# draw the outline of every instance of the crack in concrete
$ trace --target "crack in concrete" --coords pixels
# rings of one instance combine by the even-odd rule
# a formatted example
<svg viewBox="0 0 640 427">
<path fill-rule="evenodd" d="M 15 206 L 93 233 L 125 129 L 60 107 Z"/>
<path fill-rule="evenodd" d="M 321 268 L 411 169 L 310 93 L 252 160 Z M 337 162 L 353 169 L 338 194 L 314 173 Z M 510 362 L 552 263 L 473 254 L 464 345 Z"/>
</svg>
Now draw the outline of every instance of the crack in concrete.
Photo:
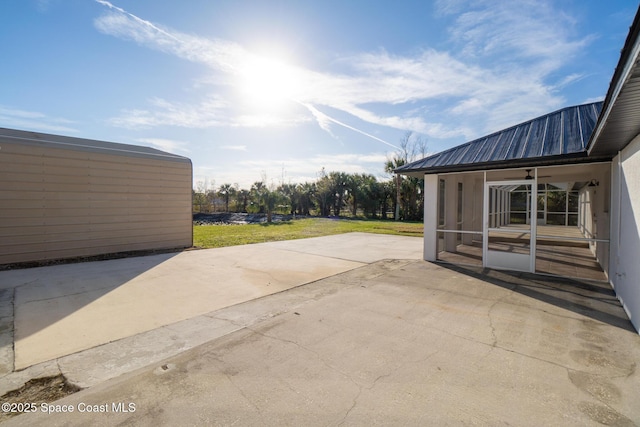
<svg viewBox="0 0 640 427">
<path fill-rule="evenodd" d="M 321 357 L 319 353 L 292 340 L 287 339 L 267 334 L 251 328 L 250 326 L 245 328 L 261 336 L 283 342 L 292 344 L 296 346 L 301 349 L 311 353 L 320 361 L 326 366 L 332 370 L 340 374 L 351 381 L 355 385 L 359 387 L 361 386 L 350 376 L 344 372 L 333 366 Z"/>
<path fill-rule="evenodd" d="M 311 353 L 321 362 L 330 369 L 340 374 L 354 384 L 358 388 L 358 392 L 354 397 L 351 405 L 347 410 L 342 418 L 336 425 L 343 425 L 351 412 L 356 408 L 358 401 L 364 390 L 372 390 L 381 379 L 389 377 L 402 368 L 409 364 L 423 363 L 430 358 L 439 352 L 438 350 L 434 351 L 419 359 L 407 361 L 397 366 L 385 373 L 378 376 L 368 385 L 361 384 L 349 375 L 329 363 L 317 352 L 300 344 L 295 341 L 267 334 L 255 330 L 250 328 L 246 328 L 261 336 L 283 342 L 292 344 L 301 349 Z"/>
<path fill-rule="evenodd" d="M 369 386 L 359 386 L 358 394 L 354 397 L 352 406 L 349 408 L 338 425 L 343 425 L 351 412 L 357 405 L 359 399 L 362 393 L 363 389 L 365 389 L 369 391 L 373 389 L 380 380 L 392 376 L 396 372 L 407 365 L 423 363 L 440 351 L 437 350 L 428 354 L 424 357 L 414 360 L 407 361 L 401 364 L 390 370 L 386 373 L 380 375 L 373 380 Z"/>
<path fill-rule="evenodd" d="M 348 409 L 343 417 L 337 424 L 337 425 L 341 426 L 345 423 L 347 418 L 351 412 L 357 405 L 358 400 L 360 396 L 362 393 L 362 386 L 358 386 L 358 392 L 356 396 L 353 399 L 351 407 Z"/>
<path fill-rule="evenodd" d="M 346 412 L 341 421 L 339 421 L 337 425 L 343 425 L 350 412 L 357 406 L 357 402 L 363 390 L 363 386 L 346 373 L 327 362 L 319 353 L 302 345 L 295 341 L 271 335 L 255 330 L 247 326 L 247 329 L 263 337 L 286 343 L 292 344 L 303 350 L 313 354 L 323 365 L 347 379 L 357 387 L 358 391 L 353 400 L 351 407 Z M 385 376 L 384 374 L 375 380 L 371 387 L 375 384 L 376 381 Z"/>
<path fill-rule="evenodd" d="M 488 347 L 492 350 L 497 349 L 542 362 L 551 364 L 559 367 L 565 369 L 571 369 L 566 366 L 559 363 L 554 362 L 550 360 L 544 359 L 528 354 L 523 353 L 512 349 L 506 348 L 501 346 L 496 343 L 488 343 L 474 339 L 470 337 L 458 335 L 451 332 L 443 329 L 437 328 L 427 325 L 422 326 L 436 331 L 441 332 L 454 337 L 468 341 Z"/>
<path fill-rule="evenodd" d="M 496 306 L 498 304 L 501 302 L 502 298 L 496 300 L 489 308 L 487 312 L 488 322 L 489 320 L 489 326 L 491 330 L 491 334 L 493 339 L 492 346 L 493 348 L 497 347 L 498 341 L 498 339 L 496 333 L 496 329 L 493 323 L 492 312 L 492 311 Z"/>
<path fill-rule="evenodd" d="M 240 394 L 248 404 L 254 408 L 263 420 L 263 415 L 261 409 L 246 395 L 244 391 L 231 377 L 224 369 L 218 367 L 219 372 L 221 372 L 229 382 Z M 215 356 L 210 357 L 222 365 L 227 365 L 224 361 L 219 358 Z"/>
</svg>

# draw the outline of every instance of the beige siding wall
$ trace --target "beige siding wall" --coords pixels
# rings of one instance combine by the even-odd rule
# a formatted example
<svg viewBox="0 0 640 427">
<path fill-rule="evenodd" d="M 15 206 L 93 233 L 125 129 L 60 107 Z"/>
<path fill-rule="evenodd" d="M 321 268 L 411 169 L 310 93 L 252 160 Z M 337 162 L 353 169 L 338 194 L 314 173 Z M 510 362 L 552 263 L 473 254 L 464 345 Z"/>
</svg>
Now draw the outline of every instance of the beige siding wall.
<svg viewBox="0 0 640 427">
<path fill-rule="evenodd" d="M 185 247 L 192 246 L 191 192 L 192 172 L 190 162 L 140 156 L 56 148 L 40 144 L 26 144 L 1 141 L 0 146 L 0 264 L 96 255 L 126 251 Z"/>
</svg>

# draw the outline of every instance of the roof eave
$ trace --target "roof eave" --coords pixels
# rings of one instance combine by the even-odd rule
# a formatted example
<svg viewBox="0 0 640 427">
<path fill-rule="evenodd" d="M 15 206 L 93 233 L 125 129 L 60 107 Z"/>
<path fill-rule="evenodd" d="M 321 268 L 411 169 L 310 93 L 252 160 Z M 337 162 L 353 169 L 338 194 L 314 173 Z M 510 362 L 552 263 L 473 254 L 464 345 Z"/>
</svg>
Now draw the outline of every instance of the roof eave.
<svg viewBox="0 0 640 427">
<path fill-rule="evenodd" d="M 589 155 L 615 154 L 631 141 L 618 139 L 613 142 L 609 141 L 609 145 L 602 147 L 601 138 L 608 126 L 616 126 L 617 124 L 609 124 L 612 112 L 626 83 L 631 79 L 638 69 L 638 60 L 640 52 L 640 6 L 637 11 L 621 53 L 620 59 L 613 75 L 606 95 L 601 113 L 587 145 L 587 151 Z M 634 105 L 637 107 L 640 103 L 639 98 Z"/>
<path fill-rule="evenodd" d="M 534 158 L 509 160 L 503 161 L 453 165 L 430 167 L 418 169 L 404 170 L 399 168 L 393 171 L 403 175 L 414 175 L 437 174 L 480 171 L 533 167 L 553 166 L 608 161 L 612 159 L 612 155 L 596 156 L 587 156 L 586 152 L 579 153 L 540 157 Z"/>
</svg>

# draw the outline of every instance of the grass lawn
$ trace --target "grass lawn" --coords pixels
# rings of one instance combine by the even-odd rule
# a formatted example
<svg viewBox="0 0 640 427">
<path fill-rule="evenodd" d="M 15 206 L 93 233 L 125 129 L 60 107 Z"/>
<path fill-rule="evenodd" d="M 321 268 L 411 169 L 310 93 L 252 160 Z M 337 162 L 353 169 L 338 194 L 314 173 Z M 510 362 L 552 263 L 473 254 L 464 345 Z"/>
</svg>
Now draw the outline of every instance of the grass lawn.
<svg viewBox="0 0 640 427">
<path fill-rule="evenodd" d="M 288 240 L 353 232 L 365 232 L 423 237 L 423 223 L 407 222 L 364 220 L 334 219 L 320 218 L 309 218 L 291 221 L 266 224 L 194 226 L 194 246 L 202 248 L 212 248 L 273 241 Z"/>
</svg>

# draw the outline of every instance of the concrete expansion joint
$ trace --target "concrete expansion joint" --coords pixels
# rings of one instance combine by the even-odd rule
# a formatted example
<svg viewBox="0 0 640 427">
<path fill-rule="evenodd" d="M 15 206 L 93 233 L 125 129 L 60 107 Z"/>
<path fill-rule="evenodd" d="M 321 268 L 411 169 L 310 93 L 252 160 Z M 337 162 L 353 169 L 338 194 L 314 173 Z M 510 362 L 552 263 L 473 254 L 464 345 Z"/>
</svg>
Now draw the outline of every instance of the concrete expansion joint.
<svg viewBox="0 0 640 427">
<path fill-rule="evenodd" d="M 93 293 L 97 291 L 101 291 L 105 289 L 111 290 L 112 288 L 110 285 L 105 287 L 98 287 L 89 289 L 87 288 L 77 292 L 65 293 L 64 295 L 60 295 L 49 297 L 43 298 L 31 299 L 25 302 L 25 304 L 29 304 L 67 298 L 79 295 L 84 295 L 89 293 Z M 20 287 L 28 285 L 29 283 L 19 286 Z M 17 287 L 13 289 L 17 289 Z"/>
<path fill-rule="evenodd" d="M 363 264 L 363 266 L 371 264 L 370 262 L 356 261 L 355 261 L 351 258 L 347 257 L 341 257 L 323 254 L 322 256 L 325 258 L 334 259 L 342 261 L 352 262 L 357 262 Z M 278 250 L 286 251 L 296 253 L 304 254 L 308 254 L 308 252 L 304 250 L 296 250 L 289 248 L 283 247 L 279 247 Z"/>
<path fill-rule="evenodd" d="M 222 321 L 227 322 L 235 326 L 237 326 L 241 328 L 243 328 L 247 325 L 245 323 L 234 321 L 236 320 L 228 319 L 223 317 L 217 316 L 219 315 L 214 314 L 215 312 L 213 313 L 207 313 L 202 315 L 203 317 L 207 317 L 208 318 Z M 166 326 L 170 326 L 172 325 L 168 325 Z"/>
</svg>

